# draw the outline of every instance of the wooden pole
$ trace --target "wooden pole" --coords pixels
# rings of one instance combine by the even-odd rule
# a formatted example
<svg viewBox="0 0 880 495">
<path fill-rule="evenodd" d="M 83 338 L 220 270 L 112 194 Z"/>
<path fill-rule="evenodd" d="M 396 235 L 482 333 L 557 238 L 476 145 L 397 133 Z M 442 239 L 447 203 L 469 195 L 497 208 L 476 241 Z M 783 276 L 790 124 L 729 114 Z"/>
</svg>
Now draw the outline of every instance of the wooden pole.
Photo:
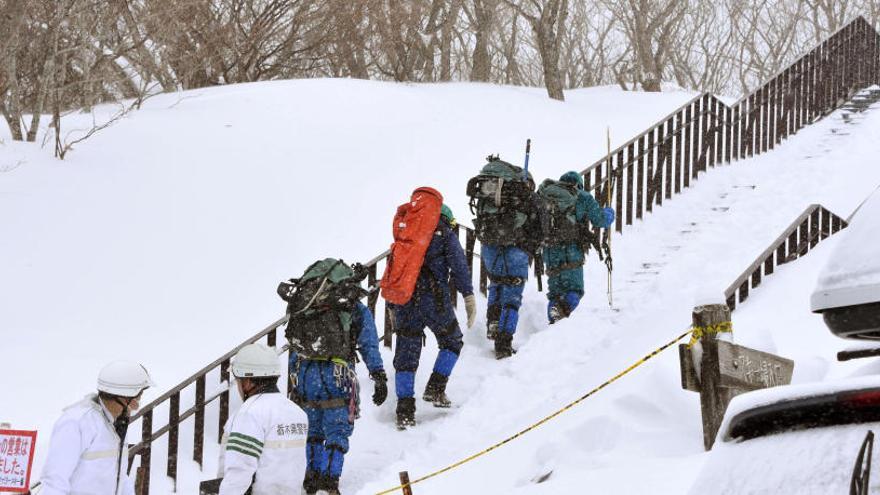
<svg viewBox="0 0 880 495">
<path fill-rule="evenodd" d="M 704 331 L 699 343 L 701 350 L 699 375 L 700 379 L 700 397 L 703 426 L 703 432 L 704 446 L 707 451 L 711 449 L 728 405 L 734 394 L 730 389 L 722 388 L 720 384 L 721 380 L 718 355 L 717 332 Z M 693 311 L 692 318 L 694 328 L 717 328 L 722 325 L 729 325 L 731 318 L 730 310 L 726 304 L 712 304 L 695 307 Z"/>
<path fill-rule="evenodd" d="M 400 482 L 402 486 L 402 491 L 403 495 L 413 495 L 412 486 L 411 488 L 409 476 L 407 471 L 403 471 L 399 472 L 399 476 Z"/>
<path fill-rule="evenodd" d="M 606 191 L 606 206 L 611 206 L 612 184 L 611 149 L 610 132 L 610 127 L 606 127 L 606 141 L 608 161 L 608 177 Z M 613 307 L 612 273 L 613 272 L 609 269 L 607 273 L 607 294 L 609 307 Z M 607 256 L 610 257 L 611 249 L 611 225 L 606 230 L 608 250 Z M 622 166 L 622 164 L 618 163 L 618 167 Z M 618 210 L 617 215 L 621 214 Z"/>
</svg>

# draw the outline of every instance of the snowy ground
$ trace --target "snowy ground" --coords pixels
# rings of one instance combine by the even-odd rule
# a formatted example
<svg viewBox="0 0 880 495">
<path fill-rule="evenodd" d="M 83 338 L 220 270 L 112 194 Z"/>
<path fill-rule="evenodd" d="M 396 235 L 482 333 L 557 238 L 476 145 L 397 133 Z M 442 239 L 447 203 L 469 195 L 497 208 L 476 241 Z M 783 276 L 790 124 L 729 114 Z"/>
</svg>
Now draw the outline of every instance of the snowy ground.
<svg viewBox="0 0 880 495">
<path fill-rule="evenodd" d="M 388 226 L 394 208 L 418 185 L 438 186 L 463 222 L 469 223 L 463 184 L 490 151 L 518 163 L 525 136 L 533 139 L 532 167 L 537 179 L 584 167 L 603 154 L 605 125 L 610 125 L 615 143 L 625 141 L 691 97 L 689 93 L 638 94 L 603 88 L 570 92 L 566 104 L 549 101 L 540 90 L 462 84 L 414 86 L 330 79 L 243 85 L 154 98 L 140 111 L 77 148 L 66 162 L 52 161 L 45 151 L 8 143 L 0 149 L 0 165 L 26 162 L 0 178 L 0 228 L 6 234 L 0 248 L 0 310 L 8 368 L 34 372 L 1 375 L 0 390 L 17 400 L 0 405 L 0 420 L 41 431 L 38 461 L 45 452 L 49 429 L 61 408 L 91 389 L 100 363 L 121 355 L 143 360 L 154 372 L 161 389 L 170 387 L 278 316 L 283 308 L 273 292 L 277 280 L 297 273 L 314 258 L 333 255 L 352 261 L 372 257 L 391 241 Z M 515 343 L 520 350 L 514 359 L 496 363 L 484 335 L 482 318 L 465 336 L 465 348 L 448 390 L 458 407 L 443 411 L 418 404 L 419 428 L 400 433 L 392 427 L 394 399 L 377 409 L 368 403 L 354 433 L 343 481 L 343 493 L 372 493 L 397 485 L 397 472 L 406 469 L 415 478 L 477 452 L 556 410 L 686 329 L 696 293 L 721 292 L 809 203 L 821 203 L 845 218 L 880 181 L 880 169 L 872 163 L 880 132 L 880 111 L 838 133 L 844 125 L 835 115 L 800 133 L 771 154 L 712 170 L 615 241 L 615 311 L 606 306 L 604 269 L 593 256 L 588 262 L 588 293 L 582 308 L 569 320 L 547 328 L 543 299 L 530 282 Z M 601 493 L 684 493 L 704 460 L 696 394 L 681 390 L 676 352 L 671 350 L 549 424 L 490 454 L 415 487 L 415 493 L 570 493 L 587 489 Z M 839 343 L 809 311 L 809 294 L 834 238 L 798 262 L 778 269 L 733 315 L 737 342 L 796 359 L 795 383 L 873 370 L 871 366 L 833 362 Z M 214 452 L 208 452 L 205 473 L 182 460 L 181 492 L 192 493 L 196 479 L 212 477 Z M 416 386 L 425 384 L 436 349 L 429 338 Z M 161 488 L 162 454 L 154 453 L 154 488 Z M 544 483 L 532 481 L 552 471 Z"/>
</svg>

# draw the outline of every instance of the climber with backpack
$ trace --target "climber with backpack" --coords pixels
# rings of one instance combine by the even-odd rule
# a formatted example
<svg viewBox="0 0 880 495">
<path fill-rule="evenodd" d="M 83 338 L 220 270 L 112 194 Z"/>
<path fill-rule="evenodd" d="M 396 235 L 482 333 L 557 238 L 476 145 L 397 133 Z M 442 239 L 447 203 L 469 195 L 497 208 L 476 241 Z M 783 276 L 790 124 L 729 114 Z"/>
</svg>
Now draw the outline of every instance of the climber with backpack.
<svg viewBox="0 0 880 495">
<path fill-rule="evenodd" d="M 376 328 L 371 311 L 359 300 L 370 293 L 359 285 L 367 273 L 360 265 L 348 266 L 341 260 L 329 258 L 311 264 L 300 278 L 282 282 L 277 292 L 287 304 L 288 323 L 285 334 L 290 346 L 289 372 L 292 389 L 292 400 L 305 410 L 308 417 L 308 431 L 306 445 L 307 468 L 303 484 L 304 494 L 314 494 L 321 490 L 330 495 L 339 494 L 339 482 L 355 419 L 359 416 L 359 386 L 355 368 L 358 352 L 365 363 L 374 384 L 373 403 L 380 406 L 387 398 L 387 379 L 379 349 Z"/>
<path fill-rule="evenodd" d="M 415 425 L 415 409 L 414 384 L 424 338 L 424 330 L 427 326 L 435 336 L 439 351 L 423 395 L 424 400 L 442 408 L 451 407 L 451 402 L 446 394 L 446 387 L 463 345 L 463 336 L 453 308 L 453 287 L 464 296 L 468 328 L 473 325 L 476 315 L 476 305 L 469 271 L 464 253 L 456 234 L 457 225 L 451 210 L 443 202 L 442 194 L 432 188 L 422 187 L 414 191 L 409 202 L 399 206 L 393 222 L 394 241 L 381 285 L 383 295 L 392 310 L 396 343 L 394 358 L 397 426 L 401 430 Z"/>
<path fill-rule="evenodd" d="M 595 238 L 590 226 L 608 228 L 615 220 L 615 211 L 609 207 L 601 208 L 593 196 L 585 190 L 583 180 L 580 174 L 574 171 L 569 171 L 562 175 L 558 181 L 546 179 L 537 190 L 542 199 L 543 217 L 545 222 L 543 255 L 546 265 L 545 272 L 548 276 L 548 300 L 547 315 L 550 325 L 569 316 L 578 305 L 584 293 L 584 279 L 583 268 L 586 253 Z"/>
<path fill-rule="evenodd" d="M 468 181 L 467 194 L 470 198 L 470 210 L 475 215 L 474 224 L 477 237 L 481 243 L 481 260 L 489 278 L 487 320 L 487 338 L 494 339 L 495 357 L 501 359 L 511 356 L 515 351 L 512 346 L 513 336 L 516 330 L 524 285 L 527 281 L 530 260 L 537 254 L 542 242 L 542 229 L 540 201 L 535 192 L 535 185 L 531 175 L 519 167 L 503 161 L 497 156 L 490 155 L 480 174 Z"/>
</svg>

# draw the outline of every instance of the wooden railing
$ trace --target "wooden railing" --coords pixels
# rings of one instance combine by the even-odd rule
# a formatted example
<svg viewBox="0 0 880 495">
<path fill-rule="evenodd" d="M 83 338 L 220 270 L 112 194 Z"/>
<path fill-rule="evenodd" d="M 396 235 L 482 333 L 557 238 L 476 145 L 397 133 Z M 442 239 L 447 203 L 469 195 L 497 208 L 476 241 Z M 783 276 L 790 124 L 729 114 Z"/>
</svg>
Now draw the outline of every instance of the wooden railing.
<svg viewBox="0 0 880 495">
<path fill-rule="evenodd" d="M 731 107 L 709 94 L 700 95 L 582 172 L 588 187 L 604 200 L 609 172 L 613 176 L 612 203 L 618 212 L 616 230 L 620 231 L 664 200 L 688 187 L 700 172 L 716 165 L 763 152 L 817 118 L 835 109 L 856 90 L 878 81 L 880 36 L 864 19 L 858 18 L 755 91 Z M 145 406 L 131 420 L 140 421 L 141 441 L 130 449 L 129 470 L 140 456 L 136 479 L 138 495 L 150 493 L 153 442 L 168 434 L 166 472 L 176 490 L 179 459 L 179 437 L 181 424 L 192 417 L 194 422 L 192 459 L 202 466 L 205 441 L 206 406 L 218 402 L 217 440 L 229 415 L 230 360 L 242 346 L 265 339 L 268 345 L 276 347 L 279 328 L 286 324 L 286 316 L 277 320 L 180 384 Z M 473 230 L 460 225 L 465 234 L 465 252 L 473 277 L 477 240 Z M 379 266 L 387 257 L 387 251 L 364 264 L 368 270 L 367 284 L 372 287 L 379 282 Z M 391 347 L 392 323 L 385 307 L 383 344 Z M 168 423 L 154 430 L 154 414 L 167 405 Z M 487 288 L 487 274 L 481 262 L 478 279 L 479 289 L 485 295 Z M 181 396 L 190 393 L 194 394 L 193 405 L 181 413 Z M 379 294 L 373 292 L 366 302 L 375 318 Z M 208 392 L 209 376 L 215 377 L 213 391 Z"/>
<path fill-rule="evenodd" d="M 847 226 L 846 221 L 820 205 L 815 204 L 810 206 L 792 222 L 790 226 L 762 253 L 755 260 L 725 291 L 727 303 L 731 310 L 735 309 L 737 304 L 746 300 L 749 296 L 750 290 L 759 286 L 764 278 L 774 272 L 776 267 L 792 261 L 806 254 L 819 243 Z"/>
<path fill-rule="evenodd" d="M 697 96 L 648 129 L 582 171 L 588 189 L 593 190 L 600 201 L 606 201 L 611 186 L 611 206 L 615 207 L 617 214 L 615 229 L 619 232 L 667 199 L 689 187 L 699 174 L 714 166 L 769 151 L 782 141 L 805 126 L 837 109 L 857 91 L 880 82 L 880 35 L 863 17 L 858 17 L 751 93 L 730 106 L 708 93 Z"/>
</svg>

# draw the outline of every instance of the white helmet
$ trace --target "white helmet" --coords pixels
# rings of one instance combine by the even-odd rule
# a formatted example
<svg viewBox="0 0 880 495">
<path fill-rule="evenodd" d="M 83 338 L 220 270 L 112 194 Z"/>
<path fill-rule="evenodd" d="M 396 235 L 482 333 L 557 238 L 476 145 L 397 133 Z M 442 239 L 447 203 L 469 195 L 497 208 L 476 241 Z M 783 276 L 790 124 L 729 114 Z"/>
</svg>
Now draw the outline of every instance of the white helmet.
<svg viewBox="0 0 880 495">
<path fill-rule="evenodd" d="M 114 395 L 125 397 L 136 397 L 144 390 L 154 385 L 148 372 L 141 364 L 128 361 L 115 361 L 108 364 L 102 368 L 98 375 L 97 386 L 98 391 Z"/>
<path fill-rule="evenodd" d="M 274 349 L 263 344 L 257 343 L 253 343 L 244 347 L 232 358 L 231 367 L 233 375 L 237 378 L 264 377 L 281 376 L 281 371 L 277 355 Z"/>
</svg>

